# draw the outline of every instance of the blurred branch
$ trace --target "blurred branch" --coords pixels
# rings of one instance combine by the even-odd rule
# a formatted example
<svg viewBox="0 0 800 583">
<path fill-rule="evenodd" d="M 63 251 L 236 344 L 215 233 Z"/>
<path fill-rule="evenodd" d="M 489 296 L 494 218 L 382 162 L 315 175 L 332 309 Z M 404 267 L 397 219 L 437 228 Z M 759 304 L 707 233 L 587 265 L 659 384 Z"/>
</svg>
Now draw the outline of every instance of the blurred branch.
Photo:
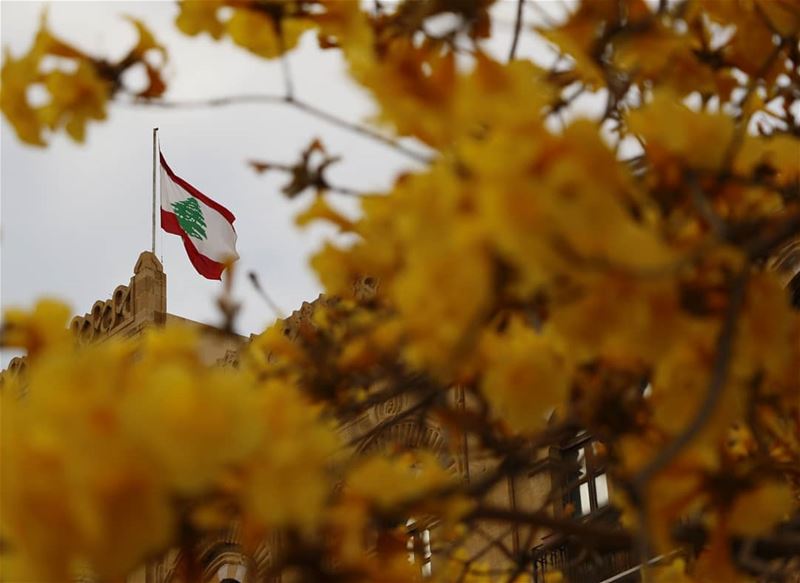
<svg viewBox="0 0 800 583">
<path fill-rule="evenodd" d="M 689 186 L 689 191 L 693 205 L 699 214 L 711 228 L 715 236 L 721 240 L 725 240 L 727 236 L 727 226 L 723 220 L 714 209 L 709 199 L 705 194 L 696 177 L 690 173 L 687 173 L 686 182 Z"/>
<path fill-rule="evenodd" d="M 749 79 L 747 87 L 744 94 L 738 104 L 740 111 L 738 123 L 732 139 L 724 153 L 723 160 L 721 167 L 723 175 L 727 175 L 741 147 L 745 137 L 751 116 L 746 115 L 746 108 L 748 102 L 757 89 L 759 82 L 774 64 L 788 42 L 782 38 L 780 43 L 775 46 L 772 51 L 767 57 L 757 72 Z"/>
<path fill-rule="evenodd" d="M 525 0 L 517 0 L 517 7 L 514 25 L 513 37 L 508 59 L 509 61 L 513 61 L 515 58 L 523 21 L 523 9 Z"/>
<path fill-rule="evenodd" d="M 547 27 L 553 29 L 557 28 L 559 24 L 540 4 L 540 0 L 534 0 L 526 4 L 541 20 Z M 562 3 L 559 3 L 559 7 L 563 11 L 562 18 L 566 18 L 570 12 L 568 7 Z"/>
<path fill-rule="evenodd" d="M 285 319 L 285 313 L 277 304 L 266 291 L 264 287 L 261 285 L 259 277 L 254 271 L 248 272 L 248 277 L 257 293 L 262 297 L 278 319 Z"/>
<path fill-rule="evenodd" d="M 747 281 L 747 272 L 743 271 L 736 276 L 731 286 L 729 301 L 717 342 L 716 356 L 708 389 L 702 404 L 689 425 L 646 466 L 634 477 L 634 484 L 639 490 L 656 474 L 667 466 L 691 441 L 705 425 L 715 410 L 727 381 L 733 349 L 737 320 L 743 306 Z"/>
<path fill-rule="evenodd" d="M 711 374 L 711 378 L 703 401 L 689 424 L 669 443 L 641 470 L 632 479 L 633 492 L 638 497 L 637 504 L 642 510 L 641 523 L 641 554 L 645 559 L 650 553 L 648 538 L 649 529 L 646 498 L 646 487 L 651 479 L 670 464 L 697 435 L 707 423 L 715 411 L 726 386 L 729 375 L 738 318 L 743 307 L 748 277 L 747 265 L 741 272 L 736 275 L 730 287 L 729 299 L 720 331 L 717 338 L 716 355 Z"/>
<path fill-rule="evenodd" d="M 302 112 L 340 128 L 373 140 L 391 148 L 418 163 L 427 164 L 432 161 L 432 157 L 407 146 L 397 140 L 380 133 L 367 126 L 352 122 L 320 109 L 314 105 L 291 96 L 285 96 L 266 94 L 244 94 L 206 99 L 168 101 L 160 99 L 135 98 L 129 103 L 138 106 L 154 107 L 168 109 L 181 109 L 228 106 L 246 104 L 281 104 L 288 105 Z"/>
<path fill-rule="evenodd" d="M 412 159 L 420 163 L 429 164 L 432 160 L 432 158 L 422 153 L 407 147 L 400 142 L 377 132 L 366 126 L 354 123 L 343 119 L 322 110 L 306 102 L 295 99 L 287 102 L 296 108 L 310 115 L 336 126 L 372 139 L 390 147 Z"/>
<path fill-rule="evenodd" d="M 294 99 L 294 84 L 288 59 L 288 53 L 286 50 L 283 26 L 279 25 L 278 37 L 280 44 L 281 55 L 280 58 L 282 74 L 284 82 L 286 95 L 286 99 L 290 101 Z"/>
<path fill-rule="evenodd" d="M 480 520 L 502 522 L 512 524 L 523 524 L 547 528 L 566 535 L 578 536 L 585 541 L 591 541 L 595 548 L 611 550 L 627 549 L 631 547 L 633 539 L 629 533 L 618 529 L 586 523 L 579 522 L 571 519 L 560 519 L 545 511 L 527 511 L 515 510 L 491 506 L 479 506 L 468 515 L 467 520 Z"/>
<path fill-rule="evenodd" d="M 278 171 L 288 174 L 291 179 L 282 189 L 283 194 L 290 198 L 294 198 L 308 189 L 315 189 L 318 193 L 327 192 L 356 197 L 364 196 L 364 193 L 354 188 L 331 184 L 326 175 L 327 168 L 342 159 L 338 156 L 332 156 L 328 154 L 319 139 L 315 139 L 301 154 L 299 161 L 294 164 L 287 164 L 269 161 L 251 160 L 248 163 L 253 170 L 260 174 L 269 171 Z M 321 158 L 312 156 L 317 153 Z"/>
<path fill-rule="evenodd" d="M 361 446 L 373 438 L 378 436 L 391 427 L 403 421 L 407 418 L 417 413 L 426 411 L 437 395 L 437 391 L 431 391 L 413 406 L 409 407 L 393 417 L 388 418 L 372 427 L 371 429 L 351 440 L 347 445 L 349 447 L 356 447 Z"/>
</svg>

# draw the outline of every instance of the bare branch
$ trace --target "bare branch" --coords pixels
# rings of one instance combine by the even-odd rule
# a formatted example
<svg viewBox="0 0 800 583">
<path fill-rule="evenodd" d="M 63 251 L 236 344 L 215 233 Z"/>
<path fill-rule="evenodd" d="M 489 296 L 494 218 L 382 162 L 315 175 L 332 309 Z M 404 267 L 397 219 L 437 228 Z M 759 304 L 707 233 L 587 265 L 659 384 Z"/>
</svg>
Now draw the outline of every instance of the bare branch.
<svg viewBox="0 0 800 583">
<path fill-rule="evenodd" d="M 284 33 L 282 25 L 279 25 L 278 37 L 280 45 L 281 55 L 280 57 L 282 74 L 283 77 L 287 101 L 292 101 L 294 98 L 294 84 L 288 59 L 288 52 L 286 51 Z"/>
<path fill-rule="evenodd" d="M 640 553 L 644 561 L 649 555 L 649 516 L 646 510 L 647 485 L 653 477 L 668 466 L 699 433 L 707 423 L 715 411 L 726 386 L 729 374 L 738 317 L 743 306 L 748 277 L 747 266 L 735 278 L 730 288 L 729 300 L 717 341 L 716 355 L 708 388 L 700 407 L 690 422 L 673 440 L 660 450 L 654 459 L 635 475 L 632 481 L 633 492 L 638 498 L 637 502 L 641 512 Z"/>
<path fill-rule="evenodd" d="M 686 447 L 705 425 L 715 410 L 728 379 L 738 316 L 743 306 L 748 277 L 746 270 L 736 276 L 731 287 L 729 301 L 717 342 L 716 356 L 708 389 L 701 405 L 691 422 L 687 426 L 672 442 L 662 449 L 656 457 L 635 476 L 634 485 L 639 489 L 643 488 L 652 477 L 663 469 Z"/>
<path fill-rule="evenodd" d="M 523 22 L 523 9 L 525 0 L 517 0 L 517 7 L 515 19 L 512 43 L 510 49 L 508 60 L 512 62 L 515 58 L 519 39 Z"/>
<path fill-rule="evenodd" d="M 486 506 L 479 506 L 466 519 L 471 520 L 480 520 L 502 522 L 512 524 L 525 524 L 549 529 L 567 535 L 577 536 L 586 541 L 592 540 L 592 545 L 599 549 L 617 550 L 631 548 L 632 538 L 630 534 L 624 531 L 606 526 L 600 526 L 589 523 L 584 523 L 569 519 L 559 519 L 544 511 L 525 511 Z"/>
<path fill-rule="evenodd" d="M 311 116 L 324 121 L 330 124 L 373 140 L 391 148 L 418 163 L 427 164 L 432 163 L 432 157 L 407 146 L 397 140 L 378 132 L 370 127 L 349 121 L 321 109 L 297 98 L 270 94 L 243 94 L 206 99 L 170 101 L 160 99 L 136 98 L 129 102 L 116 102 L 125 104 L 170 109 L 184 109 L 228 106 L 246 104 L 282 104 L 291 106 Z"/>
<path fill-rule="evenodd" d="M 268 305 L 276 317 L 281 319 L 285 319 L 285 313 L 266 291 L 266 290 L 262 285 L 256 272 L 250 271 L 248 273 L 248 277 L 256 291 Z"/>
</svg>

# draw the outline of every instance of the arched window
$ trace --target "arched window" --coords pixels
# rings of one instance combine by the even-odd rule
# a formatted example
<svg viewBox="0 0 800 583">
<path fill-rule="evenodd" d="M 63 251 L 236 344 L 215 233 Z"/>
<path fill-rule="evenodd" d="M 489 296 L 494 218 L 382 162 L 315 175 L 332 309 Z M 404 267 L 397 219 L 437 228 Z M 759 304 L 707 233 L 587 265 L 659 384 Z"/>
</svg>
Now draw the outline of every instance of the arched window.
<svg viewBox="0 0 800 583">
<path fill-rule="evenodd" d="M 242 553 L 238 544 L 224 543 L 212 548 L 205 569 L 205 582 L 210 583 L 251 583 L 253 577 L 248 567 L 253 563 Z"/>
<path fill-rule="evenodd" d="M 454 473 L 458 471 L 455 459 L 445 445 L 445 438 L 441 430 L 434 425 L 416 420 L 405 420 L 387 425 L 385 429 L 376 433 L 362 443 L 358 450 L 361 455 L 383 450 L 409 450 L 424 450 L 434 453 L 443 467 Z M 409 518 L 406 523 L 406 548 L 409 562 L 419 566 L 422 577 L 427 578 L 431 576 L 433 568 L 433 548 L 432 541 L 436 525 L 418 516 Z M 384 421 L 403 409 L 403 405 L 398 405 L 391 415 L 376 415 L 378 422 Z"/>
<path fill-rule="evenodd" d="M 216 573 L 216 577 L 211 581 L 217 581 L 220 583 L 245 583 L 247 574 L 247 569 L 246 565 L 239 562 L 226 562 L 220 565 Z"/>
<path fill-rule="evenodd" d="M 800 310 L 800 271 L 789 281 L 788 288 L 789 291 L 791 304 L 797 309 Z"/>
</svg>

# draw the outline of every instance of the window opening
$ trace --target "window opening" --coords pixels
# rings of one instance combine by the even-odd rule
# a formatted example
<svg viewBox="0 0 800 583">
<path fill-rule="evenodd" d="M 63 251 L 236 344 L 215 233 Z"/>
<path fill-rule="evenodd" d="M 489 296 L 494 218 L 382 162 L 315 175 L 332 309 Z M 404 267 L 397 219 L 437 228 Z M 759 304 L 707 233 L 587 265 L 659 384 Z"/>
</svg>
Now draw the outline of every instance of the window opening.
<svg viewBox="0 0 800 583">
<path fill-rule="evenodd" d="M 406 527 L 408 535 L 406 546 L 408 553 L 408 559 L 411 564 L 420 564 L 421 573 L 423 577 L 430 577 L 432 573 L 432 557 L 431 536 L 429 528 L 419 529 L 415 519 L 411 518 L 406 523 Z"/>
<path fill-rule="evenodd" d="M 604 459 L 600 452 L 602 446 L 587 435 L 585 439 L 563 451 L 563 459 L 573 464 L 565 476 L 563 503 L 567 514 L 574 517 L 585 516 L 598 509 L 608 505 L 609 501 L 609 491 Z"/>
</svg>

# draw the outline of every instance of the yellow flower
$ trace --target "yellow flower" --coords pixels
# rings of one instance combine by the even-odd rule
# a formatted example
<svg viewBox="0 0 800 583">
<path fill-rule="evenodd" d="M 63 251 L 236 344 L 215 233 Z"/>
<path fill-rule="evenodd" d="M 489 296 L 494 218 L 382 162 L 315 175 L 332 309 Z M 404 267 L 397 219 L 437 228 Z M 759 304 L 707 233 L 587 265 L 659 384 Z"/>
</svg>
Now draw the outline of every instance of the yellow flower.
<svg viewBox="0 0 800 583">
<path fill-rule="evenodd" d="M 215 487 L 226 469 L 238 463 L 253 451 L 260 438 L 262 428 L 251 414 L 256 402 L 248 374 L 237 370 L 202 366 L 199 355 L 200 341 L 197 331 L 183 326 L 173 326 L 165 329 L 151 330 L 145 335 L 140 354 L 127 376 L 131 388 L 120 399 L 121 415 L 130 439 L 148 455 L 172 488 L 185 494 L 195 494 Z M 141 424 L 143 419 L 152 420 L 147 424 Z"/>
<path fill-rule="evenodd" d="M 477 340 L 479 327 L 490 298 L 491 265 L 483 250 L 476 246 L 461 246 L 444 240 L 438 248 L 421 246 L 408 252 L 406 265 L 391 284 L 390 291 L 392 299 L 401 313 L 410 341 L 406 352 L 408 360 L 414 365 L 428 367 L 437 373 L 452 370 L 454 359 L 466 355 Z"/>
<path fill-rule="evenodd" d="M 484 373 L 480 388 L 492 406 L 495 418 L 503 420 L 515 431 L 532 432 L 544 428 L 549 415 L 564 402 L 569 387 L 570 371 L 568 361 L 554 346 L 550 340 L 515 318 L 503 333 L 486 335 L 481 350 L 484 356 Z"/>
<path fill-rule="evenodd" d="M 95 59 L 56 37 L 47 29 L 46 14 L 42 18 L 35 42 L 26 56 L 15 60 L 7 51 L 2 70 L 2 92 L 0 96 L 0 108 L 12 124 L 21 140 L 34 145 L 46 145 L 41 133 L 45 128 L 54 131 L 64 128 L 73 140 L 80 142 L 84 141 L 86 124 L 90 120 L 104 120 L 106 103 L 123 84 L 122 76 L 132 65 L 143 64 L 150 83 L 139 95 L 150 97 L 161 95 L 166 87 L 160 74 L 160 69 L 145 61 L 145 53 L 153 49 L 160 50 L 166 59 L 166 51 L 156 41 L 148 29 L 138 20 L 130 19 L 137 29 L 139 39 L 128 55 L 116 63 Z M 50 99 L 41 106 L 33 106 L 28 99 L 31 87 L 44 88 Z M 49 68 L 49 61 L 44 58 L 51 55 L 57 57 L 56 68 Z M 60 65 L 66 61 L 73 67 L 69 70 Z"/>
<path fill-rule="evenodd" d="M 313 533 L 323 518 L 323 508 L 330 493 L 331 481 L 329 470 L 335 460 L 335 455 L 340 446 L 338 438 L 330 424 L 321 417 L 319 409 L 306 400 L 293 385 L 273 381 L 258 387 L 255 416 L 265 429 L 262 440 L 244 468 L 244 481 L 241 498 L 246 520 L 264 528 L 293 527 L 307 534 Z"/>
<path fill-rule="evenodd" d="M 750 537 L 756 537 L 768 533 L 776 524 L 792 515 L 800 505 L 800 499 L 787 482 L 770 481 L 762 482 L 749 491 L 738 496 L 728 513 L 728 526 L 733 533 Z"/>
<path fill-rule="evenodd" d="M 141 385 L 124 396 L 122 407 L 123 421 L 132 440 L 151 457 L 166 481 L 177 491 L 187 494 L 196 494 L 217 486 L 225 469 L 242 462 L 245 457 L 251 454 L 259 441 L 261 430 L 252 414 L 255 401 L 252 388 L 238 371 L 218 368 L 207 370 L 197 365 L 188 366 L 172 359 L 160 362 L 146 357 L 139 363 L 142 370 L 134 370 L 130 376 L 139 379 Z"/>
<path fill-rule="evenodd" d="M 105 104 L 111 95 L 111 83 L 100 77 L 95 67 L 82 60 L 78 64 L 76 73 L 67 73 L 57 70 L 44 75 L 44 83 L 51 97 L 50 102 L 41 109 L 41 119 L 52 131 L 64 126 L 67 132 L 75 141 L 83 142 L 85 135 L 85 126 L 88 119 L 102 120 L 106 118 Z"/>
<path fill-rule="evenodd" d="M 581 120 L 567 128 L 562 136 L 551 135 L 542 128 L 528 127 L 523 135 L 534 142 L 527 148 L 519 148 L 520 135 L 513 132 L 502 132 L 464 148 L 464 162 L 473 174 L 479 212 L 491 239 L 505 259 L 519 269 L 516 282 L 520 294 L 527 295 L 537 292 L 568 272 L 580 274 L 582 264 L 633 270 L 671 264 L 674 254 L 658 235 L 658 223 L 654 213 L 650 213 L 641 191 L 604 143 L 593 124 Z M 634 207 L 640 211 L 636 220 L 630 209 Z M 590 174 L 584 170 L 588 167 L 594 169 Z"/>
<path fill-rule="evenodd" d="M 752 275 L 748 283 L 744 308 L 740 319 L 735 348 L 736 357 L 732 364 L 734 371 L 743 378 L 749 378 L 752 374 L 760 372 L 766 375 L 768 381 L 787 388 L 793 385 L 796 392 L 800 380 L 797 374 L 798 334 L 800 334 L 800 314 L 791 307 L 788 296 L 777 274 L 769 272 Z"/>
<path fill-rule="evenodd" d="M 246 9 L 234 9 L 233 13 L 226 25 L 226 29 L 231 38 L 235 43 L 264 58 L 273 58 L 296 46 L 301 35 L 312 26 L 310 22 L 302 19 L 294 18 L 284 18 L 277 22 L 265 13 Z"/>
<path fill-rule="evenodd" d="M 67 578 L 76 559 L 86 560 L 102 577 L 117 577 L 123 575 L 146 556 L 161 549 L 172 537 L 174 518 L 166 485 L 146 454 L 128 437 L 120 409 L 132 356 L 131 344 L 113 341 L 72 351 L 48 352 L 29 367 L 28 392 L 24 400 L 4 400 L 2 451 L 4 474 L 2 509 L 12 547 L 26 557 L 48 578 Z"/>
<path fill-rule="evenodd" d="M 686 318 L 681 309 L 679 297 L 675 284 L 669 280 L 631 278 L 617 274 L 610 273 L 584 278 L 583 288 L 556 300 L 547 328 L 569 347 L 574 357 L 579 360 L 590 360 L 600 355 L 630 361 L 640 360 L 650 362 L 663 356 L 674 343 L 674 338 L 688 329 Z"/>
<path fill-rule="evenodd" d="M 626 35 L 618 39 L 615 45 L 616 50 L 613 57 L 616 64 L 624 70 L 658 82 L 662 73 L 666 73 L 675 60 L 693 56 L 690 51 L 691 39 L 656 21 L 653 26 L 638 34 Z"/>
<path fill-rule="evenodd" d="M 5 312 L 2 327 L 2 344 L 7 347 L 24 348 L 30 356 L 34 356 L 47 349 L 58 349 L 69 345 L 73 338 L 67 327 L 67 322 L 71 312 L 70 308 L 59 301 L 47 299 L 39 300 L 32 311 L 26 311 L 19 309 L 9 309 Z"/>
<path fill-rule="evenodd" d="M 397 36 L 382 46 L 380 58 L 376 53 L 375 41 L 365 39 L 363 46 L 356 46 L 349 39 L 344 46 L 345 56 L 349 57 L 352 75 L 363 85 L 372 92 L 381 107 L 381 120 L 391 123 L 401 135 L 412 135 L 431 145 L 441 146 L 448 142 L 448 137 L 455 128 L 446 112 L 452 111 L 453 107 L 451 99 L 456 74 L 455 59 L 452 53 L 441 53 L 437 48 L 426 43 L 416 45 L 409 39 Z"/>
<path fill-rule="evenodd" d="M 359 279 L 367 274 L 373 277 L 379 276 L 382 272 L 381 268 L 377 266 L 376 255 L 381 254 L 386 254 L 386 250 L 376 250 L 374 254 L 360 246 L 345 250 L 326 242 L 319 251 L 317 251 L 311 259 L 310 264 L 328 293 L 336 296 L 349 298 L 353 296 L 354 285 Z"/>
<path fill-rule="evenodd" d="M 796 34 L 800 28 L 800 10 L 797 5 L 790 0 L 756 0 L 756 4 L 768 21 L 770 27 L 773 27 L 779 31 L 781 35 L 790 36 Z"/>
<path fill-rule="evenodd" d="M 600 55 L 595 54 L 596 45 L 602 31 L 614 25 L 620 20 L 621 16 L 618 6 L 612 2 L 602 2 L 582 1 L 565 23 L 555 28 L 537 28 L 538 32 L 557 46 L 574 60 L 574 71 L 577 78 L 592 88 L 599 88 L 606 84 L 599 66 Z M 650 11 L 642 0 L 633 0 L 626 3 L 625 8 L 629 18 L 633 21 L 639 20 Z"/>
<path fill-rule="evenodd" d="M 646 156 L 658 167 L 664 169 L 675 163 L 686 163 L 690 169 L 709 170 L 717 170 L 721 164 L 734 135 L 734 124 L 732 119 L 725 114 L 700 113 L 692 111 L 681 103 L 679 96 L 667 89 L 655 91 L 652 102 L 628 115 L 627 122 L 629 130 L 644 139 Z"/>
<path fill-rule="evenodd" d="M 143 350 L 147 357 L 156 362 L 161 361 L 166 364 L 170 362 L 182 362 L 187 365 L 199 363 L 198 347 L 199 335 L 197 330 L 189 326 L 177 324 L 162 329 L 150 330 L 141 338 Z"/>
<path fill-rule="evenodd" d="M 766 173 L 776 184 L 788 186 L 800 179 L 800 169 L 797 160 L 797 154 L 800 142 L 796 136 L 782 135 L 767 137 L 747 135 L 743 139 L 742 145 L 735 158 L 734 169 L 744 175 L 756 175 Z"/>
<path fill-rule="evenodd" d="M 137 43 L 131 51 L 131 54 L 142 60 L 147 53 L 152 50 L 156 50 L 161 53 L 162 58 L 167 58 L 167 53 L 165 47 L 155 39 L 152 33 L 142 21 L 136 18 L 128 17 L 129 22 L 133 24 L 137 31 L 138 35 L 138 39 Z"/>
<path fill-rule="evenodd" d="M 12 125 L 19 138 L 24 142 L 32 145 L 41 146 L 47 145 L 42 136 L 42 123 L 36 110 L 28 101 L 28 88 L 39 80 L 38 70 L 40 55 L 32 51 L 27 55 L 15 60 L 7 48 L 4 52 L 3 66 L 0 72 L 0 109 Z"/>
<path fill-rule="evenodd" d="M 653 578 L 653 583 L 693 583 L 696 581 L 686 574 L 686 564 L 684 560 L 679 558 L 674 560 L 666 566 L 658 566 L 648 570 Z"/>
<path fill-rule="evenodd" d="M 542 29 L 538 31 L 547 40 L 554 44 L 561 53 L 568 55 L 574 60 L 574 76 L 589 88 L 598 89 L 604 86 L 603 72 L 586 49 L 576 36 L 572 35 L 568 31 L 556 29 Z M 583 2 L 582 6 L 590 5 L 590 2 Z"/>
<path fill-rule="evenodd" d="M 224 25 L 219 19 L 217 15 L 219 10 L 225 3 L 220 0 L 183 0 L 178 4 L 180 11 L 176 19 L 176 27 L 185 34 L 193 36 L 207 31 L 213 38 L 217 39 L 221 38 L 225 30 Z"/>
<path fill-rule="evenodd" d="M 324 220 L 336 225 L 343 232 L 348 232 L 353 230 L 353 221 L 347 218 L 341 213 L 332 208 L 324 196 L 315 196 L 311 205 L 304 211 L 295 217 L 295 221 L 298 226 L 305 226 L 313 221 Z"/>
<path fill-rule="evenodd" d="M 709 329 L 692 336 L 688 336 L 678 343 L 656 363 L 652 384 L 653 423 L 661 430 L 670 435 L 680 434 L 695 416 L 708 392 L 713 364 L 716 353 L 714 339 Z M 702 432 L 695 440 L 694 447 L 714 447 L 723 441 L 732 423 L 742 418 L 745 411 L 745 389 L 735 378 L 730 378 L 713 413 L 707 421 Z"/>
<path fill-rule="evenodd" d="M 383 512 L 391 512 L 401 506 L 424 500 L 424 494 L 440 489 L 454 481 L 455 477 L 441 466 L 434 454 L 424 451 L 419 451 L 392 457 L 381 455 L 373 456 L 359 462 L 348 474 L 346 481 L 348 494 L 367 501 Z"/>
<path fill-rule="evenodd" d="M 781 0 L 765 2 L 760 0 L 747 2 L 718 2 L 714 0 L 703 0 L 692 7 L 688 15 L 690 19 L 695 17 L 692 13 L 724 27 L 731 27 L 735 32 L 720 50 L 724 57 L 748 75 L 760 75 L 766 77 L 770 84 L 783 68 L 780 57 L 770 70 L 763 70 L 775 48 L 771 22 L 775 16 L 780 15 L 783 24 L 774 26 L 787 27 L 790 31 L 797 21 L 797 14 Z M 767 4 L 774 4 L 771 10 L 765 13 L 767 20 L 760 17 L 759 10 Z"/>
<path fill-rule="evenodd" d="M 264 58 L 274 58 L 295 47 L 303 33 L 312 27 L 314 23 L 298 14 L 294 14 L 291 2 L 274 3 L 274 11 L 261 10 L 257 5 L 244 2 L 240 3 L 216 0 L 180 0 L 179 5 L 180 11 L 176 19 L 176 25 L 183 33 L 193 36 L 206 32 L 216 39 L 220 39 L 227 33 L 236 44 Z M 232 12 L 226 21 L 221 11 L 225 6 Z M 273 13 L 280 15 L 280 21 L 273 18 Z"/>
</svg>

